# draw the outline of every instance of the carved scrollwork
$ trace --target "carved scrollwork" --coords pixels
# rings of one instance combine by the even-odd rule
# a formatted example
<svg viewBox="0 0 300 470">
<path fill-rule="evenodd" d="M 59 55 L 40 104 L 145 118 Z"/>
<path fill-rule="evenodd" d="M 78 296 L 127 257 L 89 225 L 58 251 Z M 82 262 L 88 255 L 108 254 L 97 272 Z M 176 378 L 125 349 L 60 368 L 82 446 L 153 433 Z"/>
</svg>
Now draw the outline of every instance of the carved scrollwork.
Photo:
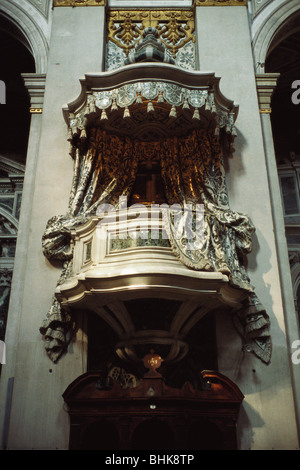
<svg viewBox="0 0 300 470">
<path fill-rule="evenodd" d="M 194 31 L 194 14 L 193 10 L 174 10 L 170 11 L 158 10 L 141 10 L 110 10 L 107 15 L 107 41 L 108 45 L 107 54 L 107 68 L 112 68 L 111 61 L 120 62 L 119 66 L 123 64 L 124 60 L 135 48 L 141 41 L 145 30 L 150 27 L 156 29 L 158 33 L 158 39 L 165 47 L 167 52 L 174 60 L 179 50 L 195 42 Z M 190 55 L 190 51 L 186 51 L 186 55 Z"/>
</svg>

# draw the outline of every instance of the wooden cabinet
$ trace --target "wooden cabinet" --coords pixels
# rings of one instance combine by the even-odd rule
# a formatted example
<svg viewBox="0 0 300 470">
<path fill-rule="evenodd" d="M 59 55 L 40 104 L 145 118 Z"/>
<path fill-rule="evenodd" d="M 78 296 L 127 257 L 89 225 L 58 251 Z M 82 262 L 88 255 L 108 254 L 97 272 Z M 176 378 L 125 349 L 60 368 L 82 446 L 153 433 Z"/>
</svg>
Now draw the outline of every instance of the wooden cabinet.
<svg viewBox="0 0 300 470">
<path fill-rule="evenodd" d="M 203 386 L 196 390 L 187 382 L 182 389 L 167 387 L 161 374 L 151 372 L 146 374 L 137 387 L 124 389 L 117 382 L 108 388 L 98 385 L 102 382 L 98 372 L 89 372 L 77 378 L 64 392 L 63 397 L 68 406 L 70 417 L 70 449 L 85 450 L 202 450 L 236 449 L 236 424 L 240 406 L 244 397 L 238 387 L 226 377 L 215 371 L 202 371 Z"/>
</svg>

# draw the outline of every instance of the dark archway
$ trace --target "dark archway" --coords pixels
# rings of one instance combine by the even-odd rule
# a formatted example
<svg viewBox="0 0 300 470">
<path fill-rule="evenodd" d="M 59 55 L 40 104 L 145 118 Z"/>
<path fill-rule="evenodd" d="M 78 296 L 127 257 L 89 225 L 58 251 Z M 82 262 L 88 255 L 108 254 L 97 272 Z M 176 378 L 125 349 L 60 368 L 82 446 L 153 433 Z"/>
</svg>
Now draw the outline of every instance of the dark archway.
<svg viewBox="0 0 300 470">
<path fill-rule="evenodd" d="M 265 68 L 267 73 L 281 73 L 273 96 L 271 105 L 272 109 L 271 118 L 274 145 L 281 192 L 282 204 L 284 215 L 286 238 L 289 252 L 298 252 L 300 244 L 300 232 L 299 228 L 300 218 L 300 124 L 299 120 L 300 104 L 295 97 L 299 96 L 300 62 L 300 27 L 292 28 L 294 20 L 291 18 L 291 31 L 289 32 L 286 25 L 283 35 L 280 31 L 273 40 L 274 47 L 270 47 L 270 52 L 266 60 Z"/>
<path fill-rule="evenodd" d="M 23 43 L 17 28 L 12 25 L 8 20 L 0 15 L 0 48 L 1 64 L 0 79 L 5 83 L 6 95 L 6 103 L 0 106 L 1 135 L 0 150 L 0 156 L 4 156 L 20 163 L 24 164 L 26 160 L 27 145 L 29 132 L 30 120 L 30 114 L 29 110 L 30 106 L 29 96 L 24 84 L 21 73 L 35 73 L 35 62 L 31 53 Z"/>
<path fill-rule="evenodd" d="M 295 153 L 300 156 L 300 138 L 299 115 L 299 105 L 293 104 L 292 97 L 293 92 L 292 85 L 295 80 L 299 80 L 300 76 L 300 29 L 294 32 L 277 44 L 275 48 L 270 48 L 271 52 L 268 54 L 265 65 L 265 69 L 266 73 L 281 73 L 272 99 L 272 110 L 271 119 L 276 157 L 278 164 L 289 161 L 291 153 Z"/>
<path fill-rule="evenodd" d="M 0 267 L 9 273 L 5 276 L 2 271 L 0 294 L 2 300 L 0 308 L 0 340 L 4 340 L 5 336 L 10 294 L 10 291 L 17 232 L 17 219 L 19 218 L 21 201 L 23 170 L 26 160 L 27 146 L 30 123 L 30 102 L 28 93 L 23 81 L 21 74 L 27 72 L 35 72 L 35 61 L 26 44 L 26 39 L 12 22 L 0 15 L 0 46 L 1 68 L 0 72 L 1 88 L 0 121 L 1 136 L 0 143 L 0 176 L 1 180 L 0 195 L 0 217 L 1 221 L 0 234 Z M 18 180 L 14 179 L 15 174 L 20 175 Z M 9 230 L 5 229 L 5 225 L 10 226 Z"/>
</svg>

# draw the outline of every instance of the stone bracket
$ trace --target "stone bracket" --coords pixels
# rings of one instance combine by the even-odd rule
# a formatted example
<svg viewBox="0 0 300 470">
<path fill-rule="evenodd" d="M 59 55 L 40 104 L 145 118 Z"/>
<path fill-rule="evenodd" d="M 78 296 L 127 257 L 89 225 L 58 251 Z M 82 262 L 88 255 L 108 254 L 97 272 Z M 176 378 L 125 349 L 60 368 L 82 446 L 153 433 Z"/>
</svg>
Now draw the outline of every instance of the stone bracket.
<svg viewBox="0 0 300 470">
<path fill-rule="evenodd" d="M 259 109 L 260 113 L 267 114 L 271 114 L 271 100 L 279 78 L 281 74 L 275 73 L 266 73 L 262 74 L 256 74 L 256 82 L 258 97 Z"/>
</svg>

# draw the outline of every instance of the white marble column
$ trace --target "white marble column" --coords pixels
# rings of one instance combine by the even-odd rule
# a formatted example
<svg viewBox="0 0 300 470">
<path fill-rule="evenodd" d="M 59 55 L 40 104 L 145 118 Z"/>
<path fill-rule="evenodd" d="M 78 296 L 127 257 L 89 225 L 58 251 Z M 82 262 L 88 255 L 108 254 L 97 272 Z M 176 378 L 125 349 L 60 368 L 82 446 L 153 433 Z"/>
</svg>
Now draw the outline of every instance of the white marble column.
<svg viewBox="0 0 300 470">
<path fill-rule="evenodd" d="M 290 268 L 287 245 L 280 187 L 275 154 L 271 121 L 271 99 L 280 74 L 270 73 L 256 74 L 257 90 L 263 137 L 265 154 L 265 158 L 269 183 L 270 199 L 271 203 L 279 271 L 287 335 L 286 335 L 288 355 L 291 358 L 293 350 L 292 345 L 294 341 L 299 339 L 299 332 L 294 301 L 292 282 L 290 274 Z M 295 365 L 290 360 L 291 374 L 294 387 L 293 391 L 294 393 L 299 434 L 300 410 L 300 385 L 299 364 Z"/>
<path fill-rule="evenodd" d="M 7 322 L 5 339 L 6 349 L 6 364 L 2 368 L 0 386 L 0 418 L 2 434 L 0 448 L 6 448 L 7 441 L 10 406 L 12 395 L 12 389 L 13 379 L 15 372 L 15 361 L 18 342 L 20 317 L 22 308 L 20 300 L 24 287 L 26 266 L 27 262 L 27 248 L 30 235 L 31 219 L 31 214 L 34 192 L 36 170 L 38 155 L 42 117 L 44 95 L 46 74 L 23 74 L 24 82 L 30 97 L 30 106 L 31 120 L 27 151 L 26 167 L 23 187 L 21 208 L 12 282 L 11 287 L 10 301 Z"/>
</svg>

